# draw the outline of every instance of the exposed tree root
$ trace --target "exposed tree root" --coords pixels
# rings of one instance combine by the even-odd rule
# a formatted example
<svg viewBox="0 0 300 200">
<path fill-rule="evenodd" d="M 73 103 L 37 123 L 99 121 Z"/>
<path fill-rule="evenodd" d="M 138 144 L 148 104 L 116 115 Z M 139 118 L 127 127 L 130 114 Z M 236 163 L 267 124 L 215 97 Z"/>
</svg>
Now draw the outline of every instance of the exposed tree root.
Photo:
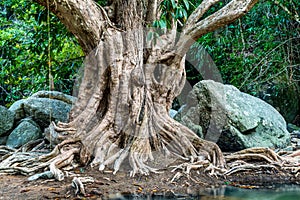
<svg viewBox="0 0 300 200">
<path fill-rule="evenodd" d="M 226 161 L 235 160 L 239 159 L 243 160 L 247 159 L 252 160 L 256 159 L 256 158 L 260 160 L 263 159 L 270 163 L 273 162 L 282 162 L 283 159 L 277 154 L 272 150 L 268 148 L 247 148 L 249 149 L 242 150 L 238 152 L 232 154 L 228 156 L 226 156 Z"/>
<path fill-rule="evenodd" d="M 278 171 L 277 167 L 273 165 L 269 164 L 265 165 L 247 164 L 249 163 L 242 165 L 241 165 L 231 168 L 223 174 L 228 176 L 241 171 L 259 170 L 267 169 L 271 168 L 269 169 L 276 169 L 274 170 Z"/>
<path fill-rule="evenodd" d="M 299 176 L 300 172 L 300 150 L 296 150 L 298 151 L 295 151 L 291 153 L 287 154 L 283 157 L 284 159 L 284 167 L 282 167 L 286 170 L 291 171 L 291 173 L 295 174 L 296 177 Z"/>
<path fill-rule="evenodd" d="M 106 131 L 97 140 L 95 147 L 95 151 L 92 157 L 93 159 L 89 162 L 92 167 L 98 166 L 101 172 L 107 167 L 112 168 L 114 174 L 120 170 L 122 164 L 128 165 L 127 169 L 131 169 L 129 175 L 133 176 L 137 174 L 148 175 L 151 173 L 162 173 L 161 169 L 165 169 L 169 168 L 171 172 L 177 172 L 171 180 L 172 183 L 184 176 L 191 179 L 190 174 L 192 170 L 208 172 L 209 176 L 230 176 L 239 172 L 252 171 L 261 171 L 270 170 L 276 172 L 284 170 L 288 173 L 292 173 L 298 176 L 300 169 L 300 151 L 295 152 L 281 156 L 268 148 L 253 148 L 247 149 L 227 155 L 223 159 L 222 154 L 214 144 L 195 138 L 193 134 L 189 132 L 185 135 L 181 135 L 178 130 L 187 131 L 180 124 L 174 123 L 172 127 L 165 124 L 158 127 L 162 130 L 160 147 L 157 151 L 153 151 L 149 138 L 140 137 L 133 139 L 122 148 L 119 145 L 120 139 L 113 140 L 109 139 L 115 134 L 110 130 Z M 32 175 L 48 169 L 56 180 L 63 180 L 64 176 L 64 168 L 71 166 L 75 160 L 89 160 L 92 154 L 84 146 L 80 139 L 71 139 L 64 139 L 60 144 L 56 145 L 54 149 L 46 154 L 44 149 L 45 142 L 41 140 L 28 143 L 18 150 L 4 146 L 0 146 L 1 159 L 0 166 L 0 174 L 13 174 L 18 173 L 26 175 Z M 85 194 L 84 186 L 85 179 L 74 178 L 73 183 L 77 193 Z M 62 134 L 56 130 L 63 131 L 63 134 L 69 137 L 74 135 L 66 132 L 74 130 L 69 127 L 56 129 L 53 124 L 56 137 Z M 155 161 L 165 161 L 164 165 L 155 165 Z M 167 158 L 171 159 L 166 161 Z M 206 145 L 204 149 L 203 145 Z"/>
<path fill-rule="evenodd" d="M 1 147 L 0 145 L 0 157 L 1 155 L 0 160 L 1 163 L 3 159 L 12 153 L 17 151 L 16 149 L 12 148 L 11 148 L 7 146 L 2 145 Z"/>
<path fill-rule="evenodd" d="M 241 171 L 250 171 L 248 170 L 262 171 L 265 169 L 274 169 L 277 171 L 281 170 L 286 172 L 284 173 L 291 173 L 296 175 L 294 176 L 298 176 L 300 169 L 300 151 L 296 151 L 291 153 L 280 156 L 280 152 L 276 153 L 272 150 L 268 148 L 250 148 L 225 156 L 225 158 L 229 167 L 228 171 L 223 174 L 228 176 Z"/>
<path fill-rule="evenodd" d="M 286 157 L 295 157 L 293 158 L 297 157 L 300 157 L 300 150 L 296 150 L 298 151 L 295 151 L 291 153 L 286 155 Z"/>
<path fill-rule="evenodd" d="M 163 160 L 165 156 L 173 158 L 165 166 L 170 169 L 170 172 L 178 171 L 170 182 L 174 182 L 183 176 L 190 178 L 189 175 L 193 169 L 197 171 L 201 169 L 213 176 L 227 176 L 244 171 L 260 171 L 272 169 L 276 171 L 285 170 L 298 176 L 300 169 L 300 156 L 299 152 L 294 152 L 284 156 L 280 156 L 272 150 L 267 148 L 252 148 L 233 153 L 225 156 L 228 168 L 225 168 L 225 161 L 220 161 L 219 155 L 214 151 L 215 146 L 211 146 L 211 151 L 203 151 L 196 152 L 199 144 L 201 148 L 201 140 L 194 140 L 190 143 L 194 152 L 189 156 L 185 156 L 184 153 L 180 153 L 178 146 L 174 144 L 163 143 L 161 150 L 165 154 L 159 153 Z M 41 140 L 27 144 L 18 150 L 4 146 L 0 146 L 1 159 L 0 166 L 0 173 L 3 174 L 9 173 L 10 174 L 20 173 L 26 175 L 31 175 L 49 169 L 55 179 L 60 180 L 64 178 L 63 168 L 72 165 L 76 157 L 79 159 L 81 154 L 90 154 L 82 147 L 84 146 L 79 139 L 67 139 L 58 144 L 52 151 L 46 154 L 38 152 L 45 143 Z M 103 171 L 106 166 L 113 168 L 114 175 L 120 168 L 122 163 L 126 160 L 130 167 L 133 167 L 128 175 L 133 176 L 138 173 L 145 175 L 152 173 L 160 173 L 161 166 L 157 167 L 150 167 L 158 154 L 147 147 L 147 140 L 140 138 L 124 148 L 119 148 L 117 145 L 118 139 L 114 143 L 108 139 L 111 132 L 101 135 L 105 138 L 106 142 L 101 144 L 100 149 L 94 156 L 93 162 L 90 162 L 91 166 L 99 166 L 99 170 Z M 73 180 L 77 192 L 84 194 L 83 182 Z M 173 140 L 180 141 L 173 136 Z M 172 163 L 178 163 L 173 166 Z"/>
<path fill-rule="evenodd" d="M 221 153 L 214 151 L 219 148 L 213 143 L 204 141 L 195 137 L 192 132 L 188 132 L 188 138 L 177 130 L 185 131 L 189 129 L 179 129 L 184 126 L 179 124 L 175 124 L 177 128 L 172 130 L 170 126 L 162 128 L 165 131 L 159 136 L 164 138 L 160 144 L 160 148 L 154 151 L 150 144 L 150 137 L 146 138 L 140 137 L 132 139 L 124 148 L 120 148 L 119 144 L 120 140 L 109 140 L 114 133 L 111 131 L 106 131 L 97 141 L 91 166 L 99 166 L 99 170 L 103 171 L 106 166 L 113 168 L 115 175 L 120 169 L 121 165 L 125 162 L 131 167 L 130 176 L 133 176 L 138 173 L 144 175 L 148 175 L 151 173 L 160 173 L 160 169 L 164 168 L 177 160 L 181 160 L 182 164 L 175 166 L 175 170 L 178 169 L 182 170 L 185 174 L 189 174 L 191 170 L 195 170 L 204 167 L 208 168 L 214 165 L 224 167 L 225 163 Z M 17 150 L 6 147 L 1 148 L 3 152 L 2 161 L 0 164 L 0 169 L 1 173 L 20 173 L 26 175 L 32 175 L 44 170 L 49 170 L 57 180 L 62 180 L 65 176 L 61 169 L 70 165 L 74 160 L 75 156 L 80 157 L 91 157 L 91 153 L 85 149 L 80 139 L 66 139 L 62 141 L 50 152 L 46 154 L 36 152 L 40 148 L 34 148 L 33 143 L 38 147 L 42 147 L 46 143 L 43 141 L 37 141 L 24 145 L 21 149 L 28 152 L 20 152 Z M 56 129 L 53 123 L 52 130 L 52 140 L 57 141 L 61 134 L 57 130 L 65 132 L 63 134 L 69 137 L 70 133 L 66 134 L 66 129 L 62 128 Z M 165 162 L 165 158 L 172 157 L 170 161 L 166 163 L 159 163 L 158 168 L 151 166 L 158 157 Z M 202 143 L 205 143 L 206 147 L 203 151 Z M 174 134 L 172 131 L 177 131 L 178 135 Z M 74 129 L 67 128 L 68 131 Z M 191 141 L 189 137 L 193 138 Z"/>
<path fill-rule="evenodd" d="M 79 153 L 80 149 L 80 145 L 77 140 L 71 139 L 73 140 L 67 140 L 58 145 L 50 152 L 46 154 L 43 152 L 39 152 L 34 148 L 31 149 L 31 151 L 25 152 L 20 151 L 8 148 L 4 146 L 1 146 L 0 149 L 8 149 L 12 151 L 7 154 L 2 156 L 0 164 L 0 173 L 19 174 L 27 175 L 32 175 L 48 168 L 53 173 L 54 177 L 58 180 L 63 180 L 63 172 L 58 169 L 69 165 L 73 161 L 74 155 Z M 23 146 L 20 150 L 28 149 L 28 147 L 33 143 L 30 143 Z M 40 147 L 40 144 L 36 145 Z M 40 143 L 43 144 L 44 142 Z"/>
<path fill-rule="evenodd" d="M 79 194 L 83 194 L 84 196 L 86 195 L 84 185 L 86 183 L 93 183 L 94 181 L 95 180 L 91 177 L 74 177 L 72 181 L 72 187 L 76 188 L 75 189 L 75 193 L 76 195 Z"/>
</svg>

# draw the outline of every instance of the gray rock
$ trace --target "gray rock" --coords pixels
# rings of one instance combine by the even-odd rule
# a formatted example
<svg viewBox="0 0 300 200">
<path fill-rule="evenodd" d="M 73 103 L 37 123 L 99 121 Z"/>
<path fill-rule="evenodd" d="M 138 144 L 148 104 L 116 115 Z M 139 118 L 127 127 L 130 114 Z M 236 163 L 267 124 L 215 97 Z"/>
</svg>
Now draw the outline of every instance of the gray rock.
<svg viewBox="0 0 300 200">
<path fill-rule="evenodd" d="M 4 106 L 0 106 L 0 136 L 4 135 L 10 130 L 11 130 L 14 124 L 14 113 L 10 111 L 6 108 Z"/>
<path fill-rule="evenodd" d="M 6 145 L 6 143 L 8 136 L 2 136 L 4 137 L 0 137 L 0 145 Z"/>
<path fill-rule="evenodd" d="M 52 120 L 53 121 L 57 122 L 59 121 L 63 122 L 67 122 L 68 118 L 68 114 L 71 108 L 71 105 L 62 101 L 54 99 L 43 98 L 39 98 L 29 97 L 24 104 L 24 109 L 26 113 L 26 116 L 31 116 L 42 128 L 48 127 Z"/>
<path fill-rule="evenodd" d="M 34 93 L 31 97 L 39 98 L 43 98 L 54 99 L 59 100 L 68 104 L 74 104 L 77 99 L 77 98 L 60 92 L 56 91 L 41 91 Z"/>
<path fill-rule="evenodd" d="M 59 122 L 57 121 L 67 122 L 68 118 L 68 114 L 70 110 L 72 105 L 76 100 L 76 98 L 56 91 L 39 91 L 27 99 L 20 100 L 15 103 L 8 109 L 13 112 L 16 120 L 19 120 L 26 117 L 32 117 L 34 121 L 35 121 L 43 128 L 48 127 L 51 121 Z"/>
<path fill-rule="evenodd" d="M 171 118 L 175 118 L 174 117 L 177 113 L 177 111 L 173 109 L 170 109 L 169 114 Z"/>
<path fill-rule="evenodd" d="M 35 140 L 42 137 L 41 129 L 40 128 L 32 119 L 27 118 L 22 120 L 21 121 L 18 126 L 14 129 L 8 137 L 6 144 L 8 146 L 13 148 L 17 148 L 29 142 L 30 141 Z"/>
<path fill-rule="evenodd" d="M 10 106 L 9 110 L 14 113 L 15 120 L 18 121 L 26 117 L 25 111 L 24 108 L 24 104 L 26 101 L 26 99 L 21 99 L 23 100 L 19 100 L 15 102 Z"/>
<path fill-rule="evenodd" d="M 50 179 L 54 177 L 53 173 L 50 171 L 47 171 L 33 175 L 27 178 L 29 179 L 26 180 L 30 181 L 34 181 L 38 179 Z"/>
<path fill-rule="evenodd" d="M 286 123 L 283 117 L 272 106 L 261 100 L 245 93 L 243 93 L 233 86 L 221 84 L 213 81 L 205 80 L 196 84 L 188 96 L 186 107 L 182 110 L 180 114 L 176 115 L 176 119 L 196 132 L 200 136 L 206 139 L 217 143 L 223 151 L 234 151 L 252 147 L 284 148 L 290 144 L 290 135 L 286 128 Z M 199 133 L 200 130 L 199 125 L 202 129 L 202 133 Z"/>
</svg>

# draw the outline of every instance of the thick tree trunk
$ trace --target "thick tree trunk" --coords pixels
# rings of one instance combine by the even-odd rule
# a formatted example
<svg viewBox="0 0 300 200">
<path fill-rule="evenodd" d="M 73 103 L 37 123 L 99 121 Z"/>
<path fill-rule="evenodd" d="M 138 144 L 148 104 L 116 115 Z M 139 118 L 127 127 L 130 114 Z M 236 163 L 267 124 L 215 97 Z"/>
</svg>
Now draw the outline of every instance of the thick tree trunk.
<svg viewBox="0 0 300 200">
<path fill-rule="evenodd" d="M 171 157 L 184 158 L 193 157 L 194 161 L 208 159 L 216 165 L 223 167 L 225 163 L 220 150 L 215 144 L 204 141 L 187 128 L 170 118 L 168 112 L 174 99 L 181 90 L 185 82 L 184 56 L 174 54 L 162 62 L 156 52 L 151 52 L 147 60 L 144 60 L 144 51 L 145 31 L 137 29 L 125 33 L 117 32 L 101 41 L 97 48 L 88 56 L 85 65 L 85 74 L 80 88 L 78 101 L 70 114 L 71 121 L 67 127 L 75 127 L 77 131 L 74 137 L 79 138 L 87 149 L 92 159 L 92 165 L 99 165 L 99 169 L 103 170 L 105 166 L 112 164 L 115 172 L 119 170 L 121 163 L 127 160 L 132 169 L 132 175 L 139 173 L 145 174 L 156 171 L 155 167 L 164 167 L 170 163 L 166 162 L 163 166 L 155 166 L 155 159 L 166 160 Z"/>
<path fill-rule="evenodd" d="M 218 13 L 225 15 L 224 19 L 220 16 L 212 15 L 210 23 L 198 21 L 206 10 L 217 1 L 213 0 L 204 0 L 183 29 L 184 34 L 176 41 L 176 22 L 174 21 L 174 29 L 156 40 L 146 40 L 149 31 L 142 30 L 144 26 L 152 22 L 156 17 L 158 0 L 139 1 L 133 0 L 113 0 L 111 6 L 112 12 L 109 16 L 102 7 L 98 6 L 91 0 L 52 0 L 46 1 L 34 0 L 52 10 L 77 38 L 88 56 L 85 62 L 84 76 L 79 91 L 78 100 L 70 114 L 70 122 L 66 124 L 59 124 L 58 130 L 68 130 L 72 138 L 82 143 L 80 154 L 81 162 L 86 163 L 91 162 L 92 166 L 98 166 L 101 171 L 107 166 L 112 165 L 116 173 L 120 168 L 122 163 L 128 163 L 131 169 L 131 175 L 138 173 L 145 174 L 156 172 L 158 168 L 164 168 L 176 159 L 181 159 L 185 162 L 201 163 L 207 160 L 215 166 L 224 167 L 225 161 L 221 152 L 216 144 L 203 140 L 190 130 L 169 117 L 168 111 L 171 107 L 173 99 L 180 93 L 185 82 L 185 73 L 184 66 L 185 52 L 195 39 L 203 34 L 229 22 L 240 16 L 256 2 L 251 0 L 244 1 L 234 0 Z M 201 24 L 201 30 L 197 29 L 197 24 Z M 147 10 L 147 6 L 152 9 L 156 6 L 155 10 Z M 232 8 L 235 12 L 226 12 Z M 117 29 L 112 22 L 118 24 Z"/>
</svg>

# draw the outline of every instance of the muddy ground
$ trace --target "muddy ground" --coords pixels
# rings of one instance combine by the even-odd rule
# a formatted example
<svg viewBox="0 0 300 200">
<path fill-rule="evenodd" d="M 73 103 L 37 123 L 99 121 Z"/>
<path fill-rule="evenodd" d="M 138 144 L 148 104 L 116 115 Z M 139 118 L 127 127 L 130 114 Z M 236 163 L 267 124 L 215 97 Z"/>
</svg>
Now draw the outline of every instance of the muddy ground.
<svg viewBox="0 0 300 200">
<path fill-rule="evenodd" d="M 229 177 L 211 177 L 206 173 L 193 171 L 191 175 L 192 178 L 182 177 L 172 183 L 171 181 L 176 172 L 172 172 L 157 174 L 151 174 L 148 176 L 136 176 L 132 179 L 128 173 L 120 172 L 115 175 L 110 171 L 101 174 L 97 169 L 85 168 L 78 168 L 62 181 L 58 181 L 53 179 L 39 179 L 35 181 L 28 181 L 26 176 L 18 175 L 0 175 L 0 199 L 79 199 L 122 199 L 131 195 L 141 197 L 137 199 L 144 197 L 151 199 L 154 197 L 165 197 L 171 199 L 181 198 L 188 199 L 194 196 L 211 195 L 213 190 L 210 188 L 217 188 L 221 186 L 228 185 L 244 188 L 255 189 L 265 187 L 269 188 L 279 184 L 300 184 L 300 176 L 299 178 L 292 174 L 289 174 L 283 171 L 254 171 L 238 173 L 234 174 Z M 93 177 L 94 182 L 84 184 L 85 194 L 75 194 L 75 189 L 71 184 L 74 177 Z"/>
</svg>

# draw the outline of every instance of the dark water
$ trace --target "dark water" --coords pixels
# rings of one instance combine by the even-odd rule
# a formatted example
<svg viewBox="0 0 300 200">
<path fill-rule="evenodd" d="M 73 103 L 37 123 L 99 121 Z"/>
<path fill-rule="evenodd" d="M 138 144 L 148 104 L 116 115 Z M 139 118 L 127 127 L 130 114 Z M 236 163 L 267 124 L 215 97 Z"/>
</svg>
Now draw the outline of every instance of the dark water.
<svg viewBox="0 0 300 200">
<path fill-rule="evenodd" d="M 300 200 L 300 185 L 283 185 L 275 187 L 269 189 L 245 189 L 229 186 L 225 186 L 221 188 L 209 189 L 203 191 L 199 191 L 199 194 L 194 196 L 174 194 L 172 195 L 141 196 L 135 195 L 131 196 L 117 195 L 111 198 L 117 200 L 153 200 L 168 200 L 172 199 L 193 200 Z"/>
<path fill-rule="evenodd" d="M 219 192 L 222 191 L 221 193 L 211 194 L 206 196 L 207 198 L 205 199 L 216 199 L 237 200 L 300 200 L 300 185 L 282 185 L 271 189 L 243 189 L 235 187 L 226 187 L 222 189 L 219 189 Z M 202 198 L 197 198 L 200 199 Z"/>
</svg>

